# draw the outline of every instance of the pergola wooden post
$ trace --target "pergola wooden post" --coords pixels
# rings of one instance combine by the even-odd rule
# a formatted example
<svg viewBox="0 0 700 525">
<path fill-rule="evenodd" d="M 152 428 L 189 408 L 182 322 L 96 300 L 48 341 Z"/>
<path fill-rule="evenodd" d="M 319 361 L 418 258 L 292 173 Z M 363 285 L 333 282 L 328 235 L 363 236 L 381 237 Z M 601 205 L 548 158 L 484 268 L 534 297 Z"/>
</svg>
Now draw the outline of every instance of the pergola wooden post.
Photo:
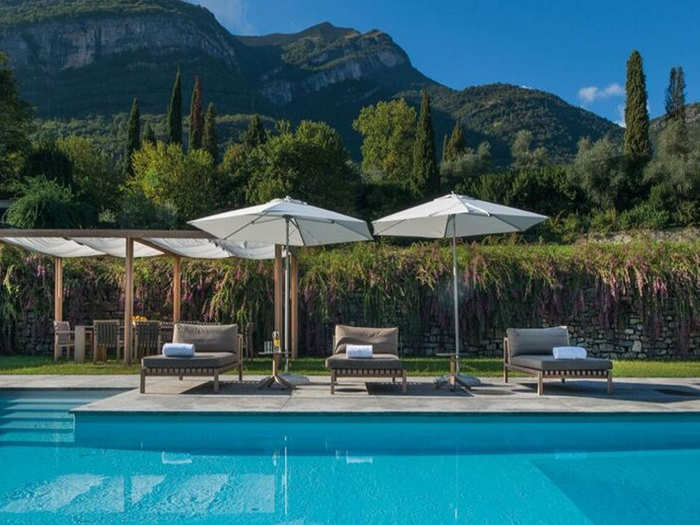
<svg viewBox="0 0 700 525">
<path fill-rule="evenodd" d="M 133 260 L 134 250 L 134 241 L 133 237 L 126 237 L 125 277 L 124 310 L 124 354 L 123 358 L 125 364 L 129 364 L 131 359 L 132 343 L 132 328 L 134 292 Z"/>
<path fill-rule="evenodd" d="M 173 256 L 173 281 L 172 285 L 173 303 L 173 323 L 179 322 L 181 318 L 181 256 Z"/>
<path fill-rule="evenodd" d="M 63 260 L 59 257 L 54 257 L 54 317 L 55 321 L 63 321 Z M 56 344 L 54 344 L 54 360 L 57 361 L 60 356 L 60 347 Z"/>
</svg>

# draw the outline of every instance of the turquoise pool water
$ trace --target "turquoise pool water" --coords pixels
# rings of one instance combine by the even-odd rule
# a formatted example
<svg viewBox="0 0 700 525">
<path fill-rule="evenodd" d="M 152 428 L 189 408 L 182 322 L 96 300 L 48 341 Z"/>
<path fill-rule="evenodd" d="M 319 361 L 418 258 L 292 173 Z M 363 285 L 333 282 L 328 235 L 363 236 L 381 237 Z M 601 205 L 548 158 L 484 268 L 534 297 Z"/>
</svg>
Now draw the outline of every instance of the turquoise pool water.
<svg viewBox="0 0 700 525">
<path fill-rule="evenodd" d="M 430 523 L 679 524 L 700 522 L 700 416 L 687 414 L 586 416 L 544 415 L 446 416 L 290 416 L 78 415 L 75 422 L 68 409 L 109 392 L 0 392 L 0 524 L 86 524 L 121 523 L 187 524 L 276 523 L 305 524 Z"/>
</svg>

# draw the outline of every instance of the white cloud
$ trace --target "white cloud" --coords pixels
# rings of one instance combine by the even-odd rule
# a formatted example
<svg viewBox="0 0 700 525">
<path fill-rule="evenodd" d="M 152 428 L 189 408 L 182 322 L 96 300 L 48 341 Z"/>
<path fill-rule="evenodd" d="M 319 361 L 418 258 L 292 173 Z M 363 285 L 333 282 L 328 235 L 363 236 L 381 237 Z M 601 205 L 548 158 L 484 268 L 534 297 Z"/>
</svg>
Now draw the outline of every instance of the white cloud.
<svg viewBox="0 0 700 525">
<path fill-rule="evenodd" d="M 582 102 L 583 105 L 590 104 L 597 100 L 610 98 L 613 97 L 624 96 L 625 94 L 624 88 L 618 83 L 613 83 L 603 88 L 596 86 L 589 86 L 580 88 L 578 92 L 578 97 Z"/>
<path fill-rule="evenodd" d="M 257 28 L 250 21 L 248 17 L 248 0 L 186 0 L 191 3 L 201 5 L 210 10 L 216 17 L 219 22 L 234 34 L 249 35 L 257 33 Z"/>
</svg>

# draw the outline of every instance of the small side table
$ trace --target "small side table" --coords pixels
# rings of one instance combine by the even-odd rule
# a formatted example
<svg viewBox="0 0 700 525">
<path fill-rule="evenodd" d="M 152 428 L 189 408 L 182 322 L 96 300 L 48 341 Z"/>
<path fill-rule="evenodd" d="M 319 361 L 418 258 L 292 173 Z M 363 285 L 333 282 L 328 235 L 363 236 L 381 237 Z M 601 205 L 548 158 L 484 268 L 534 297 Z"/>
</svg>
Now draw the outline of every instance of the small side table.
<svg viewBox="0 0 700 525">
<path fill-rule="evenodd" d="M 449 385 L 454 392 L 456 385 L 469 389 L 476 384 L 478 384 L 478 380 L 474 378 L 458 375 L 457 370 L 457 355 L 454 353 L 436 353 L 437 357 L 449 357 L 449 376 L 442 376 L 435 381 L 435 387 L 439 388 L 445 385 Z"/>
<path fill-rule="evenodd" d="M 279 375 L 280 363 L 284 353 L 282 352 L 262 352 L 257 355 L 266 357 L 271 355 L 272 359 L 272 375 L 264 378 L 260 382 L 258 386 L 259 389 L 272 387 L 273 384 L 278 384 L 287 389 L 293 389 L 293 385 L 286 381 L 283 377 Z"/>
</svg>

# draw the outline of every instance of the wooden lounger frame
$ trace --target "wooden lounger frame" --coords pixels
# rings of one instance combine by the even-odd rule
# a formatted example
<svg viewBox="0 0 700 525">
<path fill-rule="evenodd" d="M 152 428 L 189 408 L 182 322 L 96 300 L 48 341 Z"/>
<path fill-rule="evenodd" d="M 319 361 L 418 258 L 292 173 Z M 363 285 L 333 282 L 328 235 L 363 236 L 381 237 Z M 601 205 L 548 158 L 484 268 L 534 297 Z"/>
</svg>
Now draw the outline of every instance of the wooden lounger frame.
<svg viewBox="0 0 700 525">
<path fill-rule="evenodd" d="M 613 384 L 613 374 L 612 370 L 584 370 L 580 369 L 564 370 L 542 370 L 510 364 L 510 355 L 507 336 L 503 343 L 503 355 L 504 359 L 503 378 L 505 383 L 507 383 L 509 370 L 513 370 L 526 373 L 537 377 L 537 395 L 543 395 L 543 383 L 544 379 L 552 379 L 559 378 L 564 382 L 566 378 L 598 378 L 607 380 L 607 393 L 612 394 L 614 389 Z"/>
<path fill-rule="evenodd" d="M 236 362 L 220 367 L 159 367 L 149 368 L 142 365 L 140 375 L 140 393 L 145 393 L 145 380 L 146 376 L 160 376 L 179 377 L 180 381 L 184 376 L 193 377 L 208 377 L 213 376 L 214 380 L 214 391 L 219 392 L 219 375 L 234 368 L 238 368 L 238 380 L 242 381 L 243 370 L 241 361 Z"/>
<path fill-rule="evenodd" d="M 403 394 L 407 392 L 407 381 L 405 369 L 401 368 L 331 368 L 331 394 L 335 394 L 335 389 L 338 377 L 391 377 L 394 384 L 397 378 L 401 378 L 402 382 L 401 389 Z"/>
</svg>

